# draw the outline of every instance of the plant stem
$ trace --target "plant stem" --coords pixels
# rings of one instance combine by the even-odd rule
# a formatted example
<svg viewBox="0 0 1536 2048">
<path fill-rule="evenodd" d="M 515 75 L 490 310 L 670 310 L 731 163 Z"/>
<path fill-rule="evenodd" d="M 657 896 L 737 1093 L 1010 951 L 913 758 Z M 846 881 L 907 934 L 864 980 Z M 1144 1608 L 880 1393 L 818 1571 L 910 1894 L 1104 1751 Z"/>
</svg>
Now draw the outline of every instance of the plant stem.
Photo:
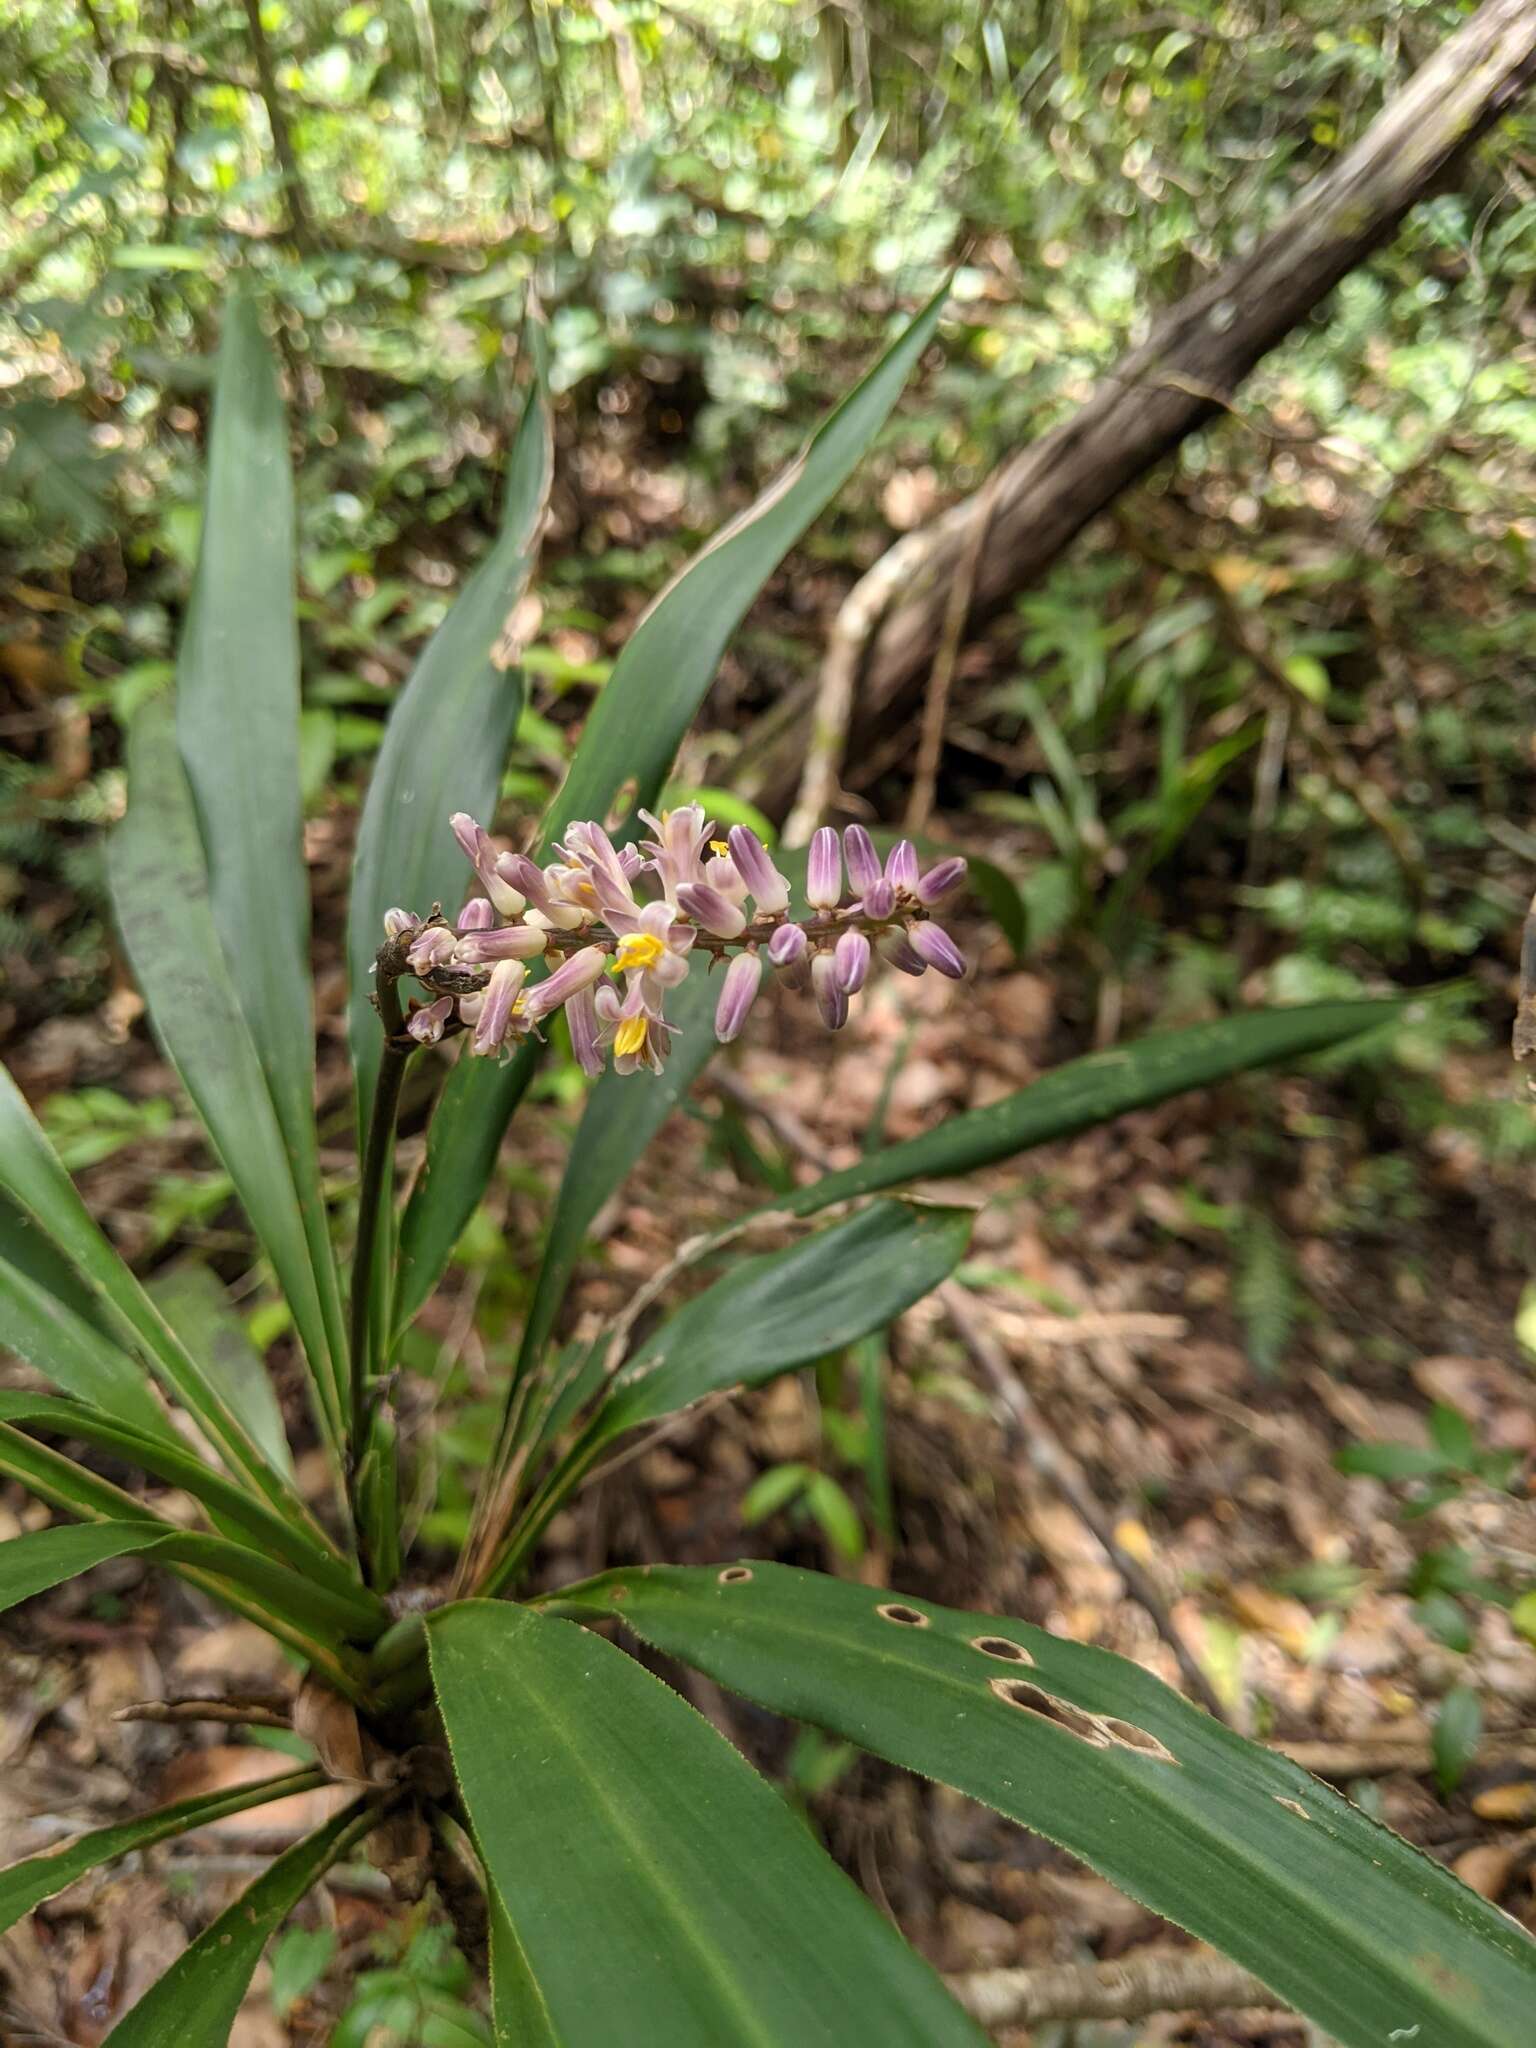
<svg viewBox="0 0 1536 2048">
<path fill-rule="evenodd" d="M 402 1084 L 412 1045 L 405 1035 L 393 947 L 385 947 L 378 956 L 376 1000 L 386 1040 L 374 1092 L 361 1172 L 359 1218 L 352 1277 L 349 1338 L 350 1379 L 348 1485 L 354 1484 L 366 1436 L 372 1330 L 374 1270 L 378 1254 L 379 1228 L 386 1204 Z"/>
</svg>

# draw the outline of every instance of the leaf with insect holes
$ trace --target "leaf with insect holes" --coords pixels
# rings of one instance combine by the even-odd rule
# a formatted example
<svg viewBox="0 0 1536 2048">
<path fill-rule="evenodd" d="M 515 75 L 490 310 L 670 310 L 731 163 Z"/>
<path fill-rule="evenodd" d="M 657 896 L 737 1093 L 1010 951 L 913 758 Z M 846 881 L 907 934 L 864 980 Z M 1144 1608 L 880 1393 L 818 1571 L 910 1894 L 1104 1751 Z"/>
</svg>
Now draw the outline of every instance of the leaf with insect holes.
<svg viewBox="0 0 1536 2048">
<path fill-rule="evenodd" d="M 327 1868 L 372 1826 L 372 1815 L 353 1806 L 341 1812 L 320 1829 L 284 1853 L 205 1929 L 107 2036 L 105 2048 L 225 2048 L 266 1943 Z"/>
<path fill-rule="evenodd" d="M 798 459 L 673 579 L 636 625 L 587 722 L 566 780 L 542 826 L 542 858 L 572 819 L 604 818 L 621 788 L 633 783 L 638 806 L 654 803 L 678 747 L 708 693 L 729 639 L 773 572 L 841 488 L 877 435 L 937 328 L 946 293 L 933 297 L 816 432 Z M 503 1067 L 489 1060 L 461 1060 L 448 1080 L 433 1125 L 425 1164 L 400 1226 L 403 1271 L 399 1320 L 408 1320 L 431 1294 L 487 1185 L 502 1136 L 532 1077 L 536 1055 L 527 1047 Z"/>
<path fill-rule="evenodd" d="M 531 2013 L 537 2022 L 526 2038 L 583 2048 L 622 2042 L 626 2048 L 847 2048 L 856 2041 L 906 2048 L 980 2048 L 983 2038 L 892 1926 L 822 1852 L 807 1827 L 705 1719 L 633 1660 L 587 1631 L 501 1602 L 475 1601 L 443 1609 L 426 1620 L 433 1678 L 463 1802 L 507 1927 L 496 1934 L 498 2038 L 513 2041 Z M 601 1968 L 594 1968 L 592 1929 L 601 1929 Z"/>
<path fill-rule="evenodd" d="M 130 1820 L 95 1830 L 0 1871 L 0 1934 L 39 1904 L 67 1888 L 82 1875 L 106 1863 L 246 1811 L 318 1788 L 325 1782 L 321 1772 L 305 1768 L 230 1791 L 198 1795 Z"/>
<path fill-rule="evenodd" d="M 721 1685 L 978 1799 L 1081 1857 L 1131 1896 L 1234 1957 L 1349 2048 L 1379 2048 L 1400 2026 L 1418 2024 L 1438 2048 L 1507 2048 L 1525 2037 L 1536 2002 L 1536 1942 L 1447 1871 L 1285 1759 L 1242 1739 L 1131 1662 L 1016 1621 L 971 1615 L 782 1566 L 756 1563 L 716 1569 L 650 1567 L 616 1572 L 557 1594 L 563 1610 L 617 1616 L 647 1644 L 697 1667 Z"/>
</svg>

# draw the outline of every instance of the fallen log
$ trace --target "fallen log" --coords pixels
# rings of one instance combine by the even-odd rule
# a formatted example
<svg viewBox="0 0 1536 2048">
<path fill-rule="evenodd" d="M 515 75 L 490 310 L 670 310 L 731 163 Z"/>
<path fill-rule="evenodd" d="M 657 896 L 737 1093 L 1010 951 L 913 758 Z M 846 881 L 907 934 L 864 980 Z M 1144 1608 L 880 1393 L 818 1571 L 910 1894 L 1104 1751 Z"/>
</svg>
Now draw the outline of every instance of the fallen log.
<svg viewBox="0 0 1536 2048">
<path fill-rule="evenodd" d="M 796 822 L 827 807 L 841 775 L 854 788 L 871 734 L 909 716 L 943 641 L 946 606 L 979 518 L 987 525 L 971 588 L 971 624 L 1001 609 L 1048 568 L 1089 521 L 1231 400 L 1254 365 L 1314 311 L 1344 276 L 1390 237 L 1415 203 L 1448 187 L 1473 145 L 1526 90 L 1536 72 L 1536 5 L 1530 0 L 1489 0 L 1429 59 L 1332 171 L 1313 183 L 1271 233 L 1171 309 L 1108 373 L 1073 417 L 1008 458 L 976 495 L 900 541 L 850 592 L 833 632 L 820 689 L 813 680 L 797 704 L 776 706 L 740 754 L 743 793 L 781 820 L 801 789 Z M 807 744 L 806 716 L 820 703 Z"/>
</svg>

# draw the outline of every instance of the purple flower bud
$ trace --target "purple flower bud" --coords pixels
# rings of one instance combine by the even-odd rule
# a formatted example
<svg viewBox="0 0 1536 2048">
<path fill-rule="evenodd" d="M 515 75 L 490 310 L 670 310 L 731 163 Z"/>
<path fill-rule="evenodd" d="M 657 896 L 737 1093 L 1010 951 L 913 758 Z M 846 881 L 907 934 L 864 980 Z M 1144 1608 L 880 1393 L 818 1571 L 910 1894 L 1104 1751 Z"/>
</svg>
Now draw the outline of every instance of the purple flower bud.
<svg viewBox="0 0 1536 2048">
<path fill-rule="evenodd" d="M 786 984 L 793 989 L 803 989 L 809 982 L 808 940 L 804 931 L 798 924 L 790 922 L 777 927 L 769 940 L 767 948 L 768 958 Z"/>
<path fill-rule="evenodd" d="M 755 951 L 737 954 L 728 965 L 716 1011 L 715 1031 L 718 1042 L 729 1043 L 739 1035 L 758 991 L 762 972 L 762 961 Z"/>
<path fill-rule="evenodd" d="M 931 908 L 961 883 L 967 873 L 967 861 L 961 856 L 952 856 L 938 862 L 919 879 L 914 892 L 923 906 Z"/>
<path fill-rule="evenodd" d="M 776 916 L 787 910 L 789 902 L 789 885 L 782 873 L 777 870 L 758 835 L 745 825 L 735 825 L 730 828 L 728 840 L 735 865 L 753 899 L 758 914 Z"/>
<path fill-rule="evenodd" d="M 475 965 L 510 959 L 529 960 L 543 954 L 548 943 L 549 933 L 537 927 L 516 924 L 484 931 L 473 932 L 459 941 L 454 956 L 456 964 Z"/>
<path fill-rule="evenodd" d="M 964 978 L 967 970 L 965 959 L 946 931 L 934 924 L 922 921 L 909 927 L 909 939 L 912 949 L 924 962 L 950 978 L 959 980 Z"/>
<path fill-rule="evenodd" d="M 590 946 L 579 950 L 528 994 L 524 1012 L 531 1024 L 549 1016 L 573 995 L 592 986 L 602 975 L 607 964 L 607 957 L 602 947 Z"/>
<path fill-rule="evenodd" d="M 407 959 L 409 970 L 418 977 L 431 972 L 434 968 L 447 965 L 455 952 L 458 942 L 453 932 L 445 926 L 435 925 L 424 928 L 408 950 Z"/>
<path fill-rule="evenodd" d="M 869 939 L 860 931 L 849 929 L 842 932 L 837 940 L 833 955 L 836 983 L 845 996 L 857 993 L 863 986 L 870 966 L 871 949 Z"/>
<path fill-rule="evenodd" d="M 527 973 L 526 965 L 516 961 L 501 961 L 492 970 L 470 1049 L 474 1055 L 484 1056 L 497 1051 L 506 1039 L 513 1020 L 515 1003 Z"/>
<path fill-rule="evenodd" d="M 896 908 L 896 894 L 894 886 L 889 880 L 882 876 L 873 882 L 863 896 L 861 909 L 864 916 L 877 922 L 886 922 L 894 916 Z"/>
<path fill-rule="evenodd" d="M 683 883 L 677 890 L 677 907 L 708 933 L 724 939 L 734 939 L 745 929 L 747 920 L 742 911 L 717 890 L 703 883 Z"/>
<path fill-rule="evenodd" d="M 463 906 L 458 919 L 458 929 L 461 933 L 491 929 L 495 922 L 495 913 L 487 897 L 473 897 Z"/>
<path fill-rule="evenodd" d="M 881 864 L 873 842 L 867 830 L 862 825 L 854 824 L 844 829 L 843 842 L 850 886 L 858 895 L 865 895 L 881 875 Z"/>
<path fill-rule="evenodd" d="M 598 1024 L 617 1024 L 624 1011 L 624 1005 L 617 990 L 611 981 L 604 981 L 592 991 L 592 1007 L 597 1013 Z"/>
<path fill-rule="evenodd" d="M 453 998 L 444 996 L 427 1005 L 414 1009 L 406 1023 L 406 1031 L 419 1043 L 432 1046 L 441 1040 L 444 1028 L 453 1011 Z"/>
<path fill-rule="evenodd" d="M 810 964 L 813 992 L 823 1020 L 830 1029 L 840 1029 L 847 1021 L 849 1013 L 848 995 L 838 986 L 833 954 L 818 953 Z"/>
<path fill-rule="evenodd" d="M 574 930 L 583 923 L 586 914 L 579 906 L 556 898 L 550 888 L 548 875 L 524 854 L 501 855 L 496 863 L 498 876 L 524 896 L 553 929 Z"/>
<path fill-rule="evenodd" d="M 739 905 L 745 900 L 748 892 L 747 886 L 730 854 L 714 854 L 703 865 L 703 884 L 714 888 L 729 900 Z"/>
<path fill-rule="evenodd" d="M 499 860 L 490 838 L 474 819 L 465 813 L 456 813 L 450 820 L 452 830 L 462 850 L 475 868 L 485 892 L 501 916 L 518 916 L 525 907 L 525 898 L 498 872 Z"/>
<path fill-rule="evenodd" d="M 887 963 L 901 971 L 914 977 L 921 977 L 927 970 L 927 964 L 920 955 L 915 952 L 904 931 L 894 930 L 882 935 L 878 943 L 878 950 Z"/>
<path fill-rule="evenodd" d="M 454 835 L 466 857 L 472 865 L 478 866 L 480 862 L 489 852 L 489 838 L 474 818 L 464 812 L 451 815 L 450 825 Z"/>
<path fill-rule="evenodd" d="M 400 908 L 390 908 L 384 915 L 383 923 L 387 938 L 396 939 L 419 928 L 421 921 L 413 912 Z"/>
<path fill-rule="evenodd" d="M 815 908 L 831 908 L 837 906 L 842 896 L 842 864 L 838 835 L 831 827 L 821 827 L 813 835 L 808 853 L 806 893 L 808 902 Z"/>
<path fill-rule="evenodd" d="M 886 861 L 885 875 L 897 891 L 911 892 L 915 890 L 918 880 L 918 868 L 916 852 L 911 841 L 904 839 L 896 842 L 891 849 Z"/>
<path fill-rule="evenodd" d="M 567 1000 L 565 1011 L 574 1055 L 583 1072 L 590 1078 L 597 1078 L 604 1071 L 605 1057 L 600 1040 L 600 1027 L 594 992 L 590 988 L 579 990 Z"/>
</svg>

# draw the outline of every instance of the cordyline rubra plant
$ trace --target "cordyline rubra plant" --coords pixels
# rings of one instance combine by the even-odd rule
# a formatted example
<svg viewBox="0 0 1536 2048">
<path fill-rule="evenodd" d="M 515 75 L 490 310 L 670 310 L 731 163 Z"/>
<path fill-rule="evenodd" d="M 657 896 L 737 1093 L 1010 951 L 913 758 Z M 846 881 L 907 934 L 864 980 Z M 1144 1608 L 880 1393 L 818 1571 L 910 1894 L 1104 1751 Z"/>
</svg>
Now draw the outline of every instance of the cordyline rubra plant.
<svg viewBox="0 0 1536 2048">
<path fill-rule="evenodd" d="M 1 1925 L 103 1862 L 328 1779 L 343 1787 L 341 1808 L 222 1912 L 109 2036 L 115 2048 L 223 2044 L 267 1938 L 335 1861 L 363 1845 L 405 1886 L 431 1869 L 461 1924 L 486 1930 L 494 2036 L 506 2044 L 974 2044 L 979 2031 L 784 1803 L 703 1718 L 593 1625 L 610 1621 L 753 1700 L 960 1789 L 1074 1851 L 1148 1906 L 1228 1952 L 1352 2048 L 1512 2048 L 1533 2038 L 1536 1946 L 1494 1908 L 1316 1780 L 1210 1719 L 1135 1665 L 1034 1628 L 762 1562 L 630 1569 L 517 1598 L 543 1528 L 592 1471 L 694 1401 L 797 1368 L 883 1327 L 952 1271 L 967 1244 L 968 1211 L 894 1196 L 1222 1077 L 1331 1046 L 1381 1021 L 1385 1006 L 1354 1002 L 1245 1014 L 1077 1061 L 1010 1097 L 796 1188 L 773 1205 L 766 1251 L 739 1220 L 655 1275 L 595 1339 L 558 1344 L 563 1295 L 587 1228 L 685 1090 L 771 982 L 806 985 L 833 1028 L 879 956 L 901 971 L 965 972 L 932 911 L 964 878 L 960 863 L 825 832 L 787 876 L 754 835 L 659 802 L 668 766 L 742 614 L 877 432 L 941 317 L 937 299 L 914 319 L 773 488 L 672 583 L 641 621 L 592 711 L 563 788 L 522 855 L 488 836 L 522 693 L 507 631 L 529 579 L 550 476 L 550 437 L 535 336 L 501 533 L 423 656 L 390 717 L 363 814 L 352 887 L 350 1024 L 363 1160 L 355 1225 L 320 1182 L 298 757 L 300 701 L 287 440 L 275 373 L 251 307 L 232 304 L 218 373 L 201 559 L 171 701 L 147 703 L 130 732 L 127 812 L 109 851 L 117 919 L 153 1022 L 226 1168 L 286 1303 L 333 1492 L 320 1506 L 300 1492 L 270 1385 L 145 1291 L 94 1222 L 13 1083 L 0 1087 L 0 1335 L 57 1393 L 0 1392 L 0 1466 L 64 1518 L 0 1548 L 0 1594 L 12 1604 L 107 1559 L 136 1552 L 272 1632 L 304 1669 L 293 1717 L 316 1760 L 264 1783 L 146 1813 L 0 1872 Z M 559 1007 L 592 1087 L 542 1243 L 509 1253 L 537 1274 L 479 1501 L 457 1571 L 431 1586 L 403 1576 L 400 1459 L 390 1392 L 397 1351 L 475 1209 Z M 415 1061 L 444 1072 L 416 1179 L 399 1201 L 392 1151 L 402 1078 Z M 706 1259 L 712 1279 L 671 1310 L 681 1265 Z"/>
</svg>

